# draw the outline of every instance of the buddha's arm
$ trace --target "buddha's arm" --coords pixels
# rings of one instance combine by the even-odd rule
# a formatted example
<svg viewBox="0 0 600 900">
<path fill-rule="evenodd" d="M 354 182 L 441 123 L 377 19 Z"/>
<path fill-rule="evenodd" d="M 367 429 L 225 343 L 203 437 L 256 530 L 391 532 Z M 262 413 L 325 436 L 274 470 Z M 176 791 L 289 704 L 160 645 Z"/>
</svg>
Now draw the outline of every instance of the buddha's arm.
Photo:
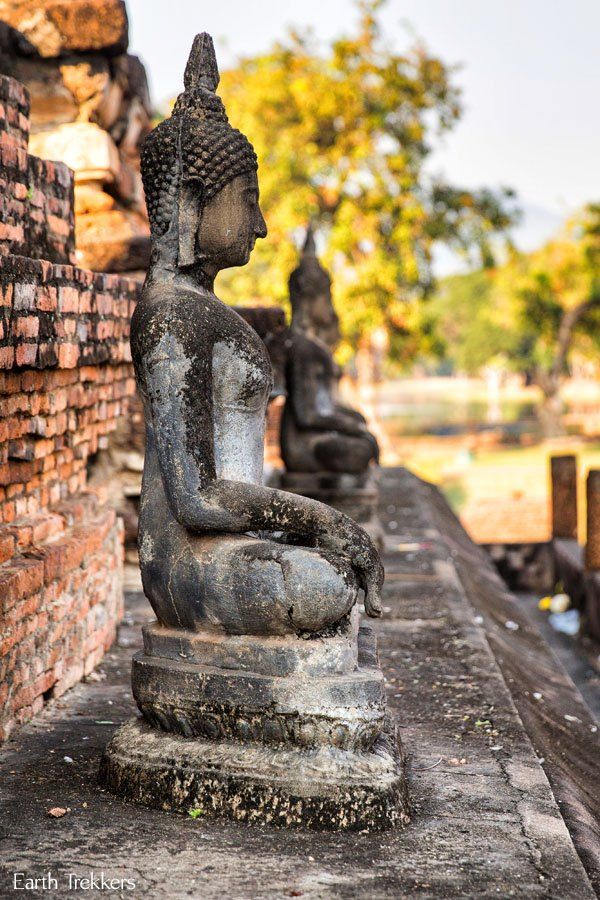
<svg viewBox="0 0 600 900">
<path fill-rule="evenodd" d="M 369 440 L 373 447 L 373 457 L 376 463 L 379 463 L 380 453 L 379 444 L 374 434 L 368 429 L 366 419 L 358 410 L 338 404 L 336 404 L 336 409 L 342 413 L 354 419 L 359 425 L 361 436 Z"/>
<path fill-rule="evenodd" d="M 279 530 L 301 535 L 314 535 L 320 545 L 345 555 L 349 558 L 365 592 L 365 608 L 371 616 L 381 615 L 380 596 L 384 573 L 376 549 L 367 534 L 348 517 L 321 503 L 260 485 L 217 479 L 215 468 L 212 405 L 212 363 L 208 354 L 191 357 L 176 338 L 169 335 L 146 354 L 144 362 L 144 381 L 150 404 L 162 480 L 171 510 L 177 521 L 192 533 L 218 532 L 237 533 L 262 530 L 275 531 Z"/>
<path fill-rule="evenodd" d="M 357 410 L 346 406 L 342 404 L 336 404 L 336 409 L 338 412 L 348 416 L 365 425 L 366 425 L 366 420 L 364 416 Z"/>
</svg>

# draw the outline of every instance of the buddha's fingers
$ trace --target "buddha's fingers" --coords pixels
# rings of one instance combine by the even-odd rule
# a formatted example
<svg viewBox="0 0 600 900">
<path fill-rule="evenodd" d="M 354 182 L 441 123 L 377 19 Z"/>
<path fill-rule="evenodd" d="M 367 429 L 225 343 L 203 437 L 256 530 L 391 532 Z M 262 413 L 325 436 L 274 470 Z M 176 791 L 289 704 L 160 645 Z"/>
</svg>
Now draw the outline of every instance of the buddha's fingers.
<svg viewBox="0 0 600 900">
<path fill-rule="evenodd" d="M 382 616 L 382 610 L 380 589 L 378 584 L 368 584 L 365 593 L 365 602 L 364 600 L 365 611 L 368 616 L 374 618 L 378 618 Z"/>
</svg>

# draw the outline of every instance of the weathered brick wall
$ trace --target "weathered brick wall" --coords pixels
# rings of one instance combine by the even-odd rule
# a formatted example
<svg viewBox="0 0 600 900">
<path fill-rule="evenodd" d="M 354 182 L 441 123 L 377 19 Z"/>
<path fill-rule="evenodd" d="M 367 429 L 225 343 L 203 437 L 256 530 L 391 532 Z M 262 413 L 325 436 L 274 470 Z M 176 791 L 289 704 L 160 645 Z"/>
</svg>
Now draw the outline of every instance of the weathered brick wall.
<svg viewBox="0 0 600 900">
<path fill-rule="evenodd" d="M 105 436 L 115 427 L 117 418 L 125 413 L 123 401 L 136 390 L 130 363 L 129 322 L 137 295 L 138 285 L 131 280 L 9 255 L 0 259 L 0 521 L 5 523 L 22 514 L 36 514 L 42 508 L 85 488 L 87 459 L 106 443 Z"/>
<path fill-rule="evenodd" d="M 73 198 L 73 173 L 62 163 L 43 160 L 27 153 L 29 99 L 25 87 L 12 79 L 0 75 L 0 255 L 15 254 L 62 263 L 74 263 L 75 245 Z"/>
<path fill-rule="evenodd" d="M 88 475 L 96 453 L 104 447 L 135 390 L 129 347 L 129 321 L 137 298 L 138 286 L 134 281 L 38 259 L 15 255 L 0 255 L 0 739 L 94 668 L 113 640 L 122 609 L 122 524 L 106 503 L 106 489 L 90 485 Z M 11 134 L 5 106 L 0 112 L 0 147 L 17 142 Z M 55 196 L 52 180 L 46 180 L 42 190 L 46 204 Z M 30 204 L 21 214 L 26 234 L 27 218 L 43 207 Z M 10 183 L 14 172 L 4 164 L 0 167 L 0 178 Z M 0 90 L 18 96 L 17 86 L 0 84 Z"/>
<path fill-rule="evenodd" d="M 0 142 L 11 142 L 20 149 L 27 151 L 30 128 L 30 103 L 27 91 L 22 84 L 12 79 L 0 76 Z"/>
<path fill-rule="evenodd" d="M 31 152 L 45 160 L 61 160 L 75 172 L 76 263 L 96 271 L 139 272 L 147 267 L 150 255 L 150 234 L 139 168 L 140 145 L 151 127 L 152 107 L 144 65 L 137 57 L 127 53 L 128 37 L 127 12 L 123 0 L 12 0 L 0 4 L 0 71 L 28 87 L 31 103 Z"/>
</svg>

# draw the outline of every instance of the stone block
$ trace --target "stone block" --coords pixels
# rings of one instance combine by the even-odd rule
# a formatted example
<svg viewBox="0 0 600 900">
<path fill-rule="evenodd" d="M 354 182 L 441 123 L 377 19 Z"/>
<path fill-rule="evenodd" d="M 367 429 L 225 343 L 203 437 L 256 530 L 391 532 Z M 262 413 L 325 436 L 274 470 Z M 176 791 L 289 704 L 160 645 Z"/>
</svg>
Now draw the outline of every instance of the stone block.
<svg viewBox="0 0 600 900">
<path fill-rule="evenodd" d="M 35 131 L 49 127 L 76 121 L 78 114 L 77 103 L 65 83 L 58 65 L 53 61 L 15 57 L 11 59 L 10 70 L 13 77 L 27 86 L 31 102 L 31 123 Z"/>
<path fill-rule="evenodd" d="M 308 747 L 326 746 L 367 751 L 371 748 L 382 728 L 385 710 L 383 679 L 377 663 L 374 637 L 370 628 L 363 626 L 359 633 L 358 662 L 338 657 L 339 664 L 345 663 L 346 671 L 332 672 L 323 657 L 325 649 L 332 641 L 331 656 L 336 657 L 336 642 L 354 634 L 354 630 L 326 638 L 315 638 L 316 647 L 311 660 L 309 641 L 300 649 L 291 640 L 285 648 L 286 657 L 274 654 L 267 639 L 257 642 L 253 637 L 229 643 L 229 668 L 179 658 L 141 654 L 134 656 L 132 680 L 134 697 L 145 718 L 157 727 L 189 736 L 194 735 L 213 740 L 241 740 L 273 745 Z M 265 673 L 237 667 L 241 659 L 241 665 L 249 665 L 254 661 L 275 671 Z M 312 669 L 313 674 L 297 670 L 279 674 L 295 662 L 296 666 Z M 259 662 L 262 648 L 267 651 Z"/>
<path fill-rule="evenodd" d="M 33 135 L 30 140 L 30 149 L 32 153 L 44 159 L 62 161 L 75 172 L 75 182 L 96 182 L 101 185 L 114 183 L 118 176 L 120 164 L 118 151 L 110 135 L 93 123 L 85 122 L 60 125 L 58 128 Z"/>
<path fill-rule="evenodd" d="M 254 636 L 217 634 L 212 632 L 193 632 L 166 627 L 157 622 L 143 628 L 145 656 L 186 662 L 192 665 L 200 665 L 267 675 L 287 676 L 295 673 L 304 676 L 315 676 L 347 674 L 354 671 L 358 664 L 357 637 L 357 616 L 353 614 L 352 619 L 334 635 L 313 640 L 276 636 L 261 637 Z"/>
<path fill-rule="evenodd" d="M 95 183 L 77 183 L 74 190 L 75 208 L 75 216 L 81 216 L 87 214 L 94 214 L 106 212 L 115 208 L 115 199 L 110 195 L 105 192 Z"/>
<path fill-rule="evenodd" d="M 386 730 L 379 738 L 373 752 L 365 753 L 332 749 L 307 750 L 292 748 L 267 749 L 256 745 L 211 742 L 164 733 L 139 720 L 134 720 L 117 730 L 104 755 L 101 768 L 101 781 L 112 791 L 122 797 L 146 805 L 185 812 L 192 808 L 200 808 L 210 817 L 225 817 L 241 822 L 337 831 L 375 831 L 408 824 L 410 815 L 401 747 L 394 730 Z"/>
<path fill-rule="evenodd" d="M 78 217 L 78 244 L 77 255 L 79 263 L 93 270 L 123 272 L 144 268 L 148 265 L 150 257 L 150 241 L 148 224 L 144 217 L 133 210 L 112 209 Z"/>
<path fill-rule="evenodd" d="M 89 57 L 84 60 L 75 59 L 66 61 L 60 65 L 60 74 L 64 85 L 73 98 L 78 110 L 78 121 L 93 121 L 99 110 L 105 104 L 109 94 L 111 81 L 111 73 L 107 60 L 102 57 Z"/>
<path fill-rule="evenodd" d="M 128 41 L 128 21 L 124 0 L 40 0 L 33 5 L 30 0 L 1 0 L 0 5 L 0 18 L 22 35 L 21 50 L 47 58 L 59 57 L 69 52 L 87 52 L 100 50 L 108 54 L 121 54 L 126 50 Z"/>
</svg>

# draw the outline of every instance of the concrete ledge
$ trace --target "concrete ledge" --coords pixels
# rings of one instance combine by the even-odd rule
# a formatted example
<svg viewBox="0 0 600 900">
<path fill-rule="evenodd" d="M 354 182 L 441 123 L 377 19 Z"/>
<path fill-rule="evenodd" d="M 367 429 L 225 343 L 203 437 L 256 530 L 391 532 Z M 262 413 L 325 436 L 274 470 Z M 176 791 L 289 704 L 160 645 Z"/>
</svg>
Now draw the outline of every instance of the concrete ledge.
<svg viewBox="0 0 600 900">
<path fill-rule="evenodd" d="M 129 665 L 132 649 L 141 647 L 141 624 L 152 617 L 146 600 L 129 596 L 129 624 L 121 629 L 120 645 L 102 665 L 107 680 L 78 685 L 2 750 L 4 815 L 0 829 L 3 839 L 3 887 L 14 868 L 46 871 L 50 863 L 55 875 L 103 870 L 107 875 L 135 878 L 136 891 L 158 900 L 192 896 L 207 898 L 278 898 L 287 896 L 363 898 L 553 897 L 592 898 L 594 894 L 575 845 L 594 879 L 593 859 L 580 839 L 586 820 L 592 836 L 597 772 L 583 772 L 577 754 L 599 758 L 598 735 L 575 691 L 522 616 L 519 604 L 507 591 L 483 553 L 467 537 L 437 491 L 400 469 L 383 472 L 381 513 L 386 527 L 385 617 L 376 626 L 390 714 L 412 763 L 409 785 L 414 807 L 408 828 L 361 838 L 355 834 L 310 832 L 196 819 L 129 804 L 99 790 L 95 779 L 100 757 L 114 729 L 134 714 L 129 685 Z M 55 805 L 72 808 L 62 819 L 49 821 L 46 810 Z M 544 738 L 544 719 L 564 724 Z M 505 628 L 506 620 L 518 623 L 518 631 Z M 530 691 L 540 689 L 544 699 L 536 700 Z"/>
<path fill-rule="evenodd" d="M 531 745 L 542 765 L 578 853 L 596 890 L 600 890 L 600 743 L 597 723 L 571 679 L 540 633 L 532 624 L 517 598 L 509 592 L 482 550 L 474 545 L 438 491 L 404 472 L 402 479 L 412 479 L 428 507 L 432 523 L 438 527 L 467 600 L 480 615 L 488 643 Z M 559 541 L 565 552 L 562 559 L 576 560 L 578 552 L 574 542 Z"/>
</svg>

